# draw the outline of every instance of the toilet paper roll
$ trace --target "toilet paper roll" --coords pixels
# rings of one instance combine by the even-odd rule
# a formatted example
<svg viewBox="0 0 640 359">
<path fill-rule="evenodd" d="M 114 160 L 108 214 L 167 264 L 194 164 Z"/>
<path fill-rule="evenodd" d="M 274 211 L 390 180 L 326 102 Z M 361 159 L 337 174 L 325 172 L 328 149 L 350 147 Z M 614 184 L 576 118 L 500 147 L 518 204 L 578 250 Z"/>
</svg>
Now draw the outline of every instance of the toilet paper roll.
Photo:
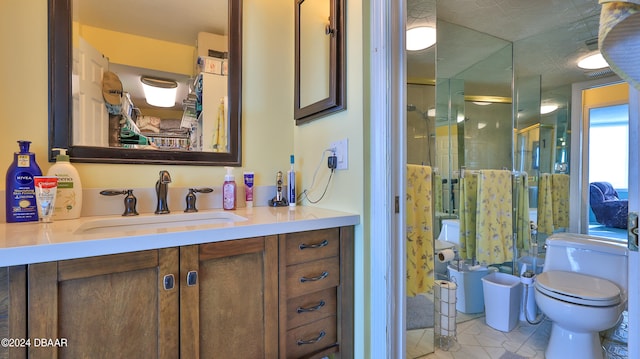
<svg viewBox="0 0 640 359">
<path fill-rule="evenodd" d="M 435 302 L 440 303 L 440 302 L 445 303 L 456 303 L 456 294 L 457 284 L 449 281 L 441 280 L 437 280 L 439 281 L 435 281 L 434 292 L 434 298 Z"/>
<path fill-rule="evenodd" d="M 440 334 L 444 336 L 455 336 L 456 330 L 456 321 L 455 317 L 444 317 L 444 315 L 441 319 L 441 327 Z"/>
<path fill-rule="evenodd" d="M 444 249 L 438 253 L 438 260 L 441 262 L 448 262 L 454 259 L 455 257 L 455 253 L 453 250 L 449 249 Z"/>
</svg>

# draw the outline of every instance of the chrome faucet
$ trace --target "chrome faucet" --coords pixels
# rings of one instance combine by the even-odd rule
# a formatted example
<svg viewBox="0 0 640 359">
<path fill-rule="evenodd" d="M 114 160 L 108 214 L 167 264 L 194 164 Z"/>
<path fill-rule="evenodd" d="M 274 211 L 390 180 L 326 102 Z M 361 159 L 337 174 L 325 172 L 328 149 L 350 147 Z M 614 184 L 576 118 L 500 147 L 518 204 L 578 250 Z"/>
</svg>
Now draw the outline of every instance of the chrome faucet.
<svg viewBox="0 0 640 359">
<path fill-rule="evenodd" d="M 161 170 L 159 173 L 159 178 L 155 185 L 157 197 L 157 206 L 154 214 L 165 214 L 170 213 L 167 202 L 168 184 L 171 183 L 171 178 L 169 172 L 165 170 Z"/>
</svg>

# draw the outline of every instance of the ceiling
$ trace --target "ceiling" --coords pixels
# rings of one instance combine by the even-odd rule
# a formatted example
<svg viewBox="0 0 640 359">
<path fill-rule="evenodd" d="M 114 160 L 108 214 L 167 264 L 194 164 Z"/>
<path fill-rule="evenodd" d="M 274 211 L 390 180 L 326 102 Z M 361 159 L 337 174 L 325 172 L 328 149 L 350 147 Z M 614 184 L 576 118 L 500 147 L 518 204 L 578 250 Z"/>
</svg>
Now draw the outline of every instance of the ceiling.
<svg viewBox="0 0 640 359">
<path fill-rule="evenodd" d="M 224 35 L 228 34 L 228 0 L 134 0 L 73 0 L 73 20 L 81 19 L 82 23 L 101 28 L 189 45 L 196 46 L 197 32 L 208 32 Z M 119 11 L 113 9 L 124 9 Z"/>
<path fill-rule="evenodd" d="M 600 5 L 597 0 L 538 0 L 534 1 L 512 0 L 443 0 L 437 2 L 437 19 L 462 26 L 513 43 L 514 63 L 517 77 L 525 77 L 533 75 L 542 75 L 542 93 L 568 84 L 590 80 L 601 74 L 580 69 L 575 65 L 579 59 L 597 50 L 597 44 L 589 46 L 586 41 L 597 38 L 598 33 Z M 462 60 L 458 58 L 441 58 L 446 52 L 436 48 L 407 53 L 409 77 L 435 76 L 427 70 L 429 66 L 433 67 L 434 51 L 438 54 L 439 66 Z M 407 28 L 432 24 L 436 21 L 433 14 L 434 0 L 407 0 Z M 473 52 L 482 51 L 482 46 L 473 38 L 468 38 L 451 36 L 459 42 L 454 46 Z"/>
</svg>

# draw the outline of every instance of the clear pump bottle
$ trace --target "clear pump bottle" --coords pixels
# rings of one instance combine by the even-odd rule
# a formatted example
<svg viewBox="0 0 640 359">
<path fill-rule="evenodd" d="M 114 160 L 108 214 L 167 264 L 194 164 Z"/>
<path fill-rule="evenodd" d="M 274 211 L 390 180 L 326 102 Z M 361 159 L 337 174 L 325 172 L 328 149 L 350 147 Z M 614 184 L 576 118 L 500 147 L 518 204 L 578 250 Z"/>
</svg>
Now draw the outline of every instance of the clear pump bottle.
<svg viewBox="0 0 640 359">
<path fill-rule="evenodd" d="M 227 172 L 225 176 L 225 180 L 223 184 L 222 190 L 223 194 L 223 210 L 232 210 L 236 209 L 236 185 L 235 178 L 232 172 L 233 168 L 231 167 L 225 167 Z"/>
</svg>

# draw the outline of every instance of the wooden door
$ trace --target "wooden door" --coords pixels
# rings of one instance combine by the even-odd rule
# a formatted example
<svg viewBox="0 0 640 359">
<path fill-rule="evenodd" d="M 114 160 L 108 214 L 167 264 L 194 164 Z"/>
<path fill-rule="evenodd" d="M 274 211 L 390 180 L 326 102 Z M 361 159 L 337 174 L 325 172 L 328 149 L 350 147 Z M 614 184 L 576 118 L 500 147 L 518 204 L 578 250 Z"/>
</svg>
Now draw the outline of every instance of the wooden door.
<svg viewBox="0 0 640 359">
<path fill-rule="evenodd" d="M 181 278 L 191 278 L 181 283 L 181 358 L 276 358 L 278 338 L 278 289 L 277 236 L 270 236 L 181 247 Z"/>
<path fill-rule="evenodd" d="M 104 101 L 102 90 L 102 82 L 104 73 L 108 70 L 109 61 L 105 56 L 84 39 L 80 38 L 77 59 L 74 58 L 74 76 L 78 77 L 79 85 L 73 88 L 73 122 L 73 145 L 82 145 L 108 147 L 109 116 Z"/>
<path fill-rule="evenodd" d="M 32 345 L 29 349 L 29 358 L 178 358 L 178 316 L 179 302 L 178 279 L 178 248 L 163 249 L 29 265 L 28 271 L 28 329 L 30 338 L 42 338 L 54 341 L 44 346 Z"/>
</svg>

